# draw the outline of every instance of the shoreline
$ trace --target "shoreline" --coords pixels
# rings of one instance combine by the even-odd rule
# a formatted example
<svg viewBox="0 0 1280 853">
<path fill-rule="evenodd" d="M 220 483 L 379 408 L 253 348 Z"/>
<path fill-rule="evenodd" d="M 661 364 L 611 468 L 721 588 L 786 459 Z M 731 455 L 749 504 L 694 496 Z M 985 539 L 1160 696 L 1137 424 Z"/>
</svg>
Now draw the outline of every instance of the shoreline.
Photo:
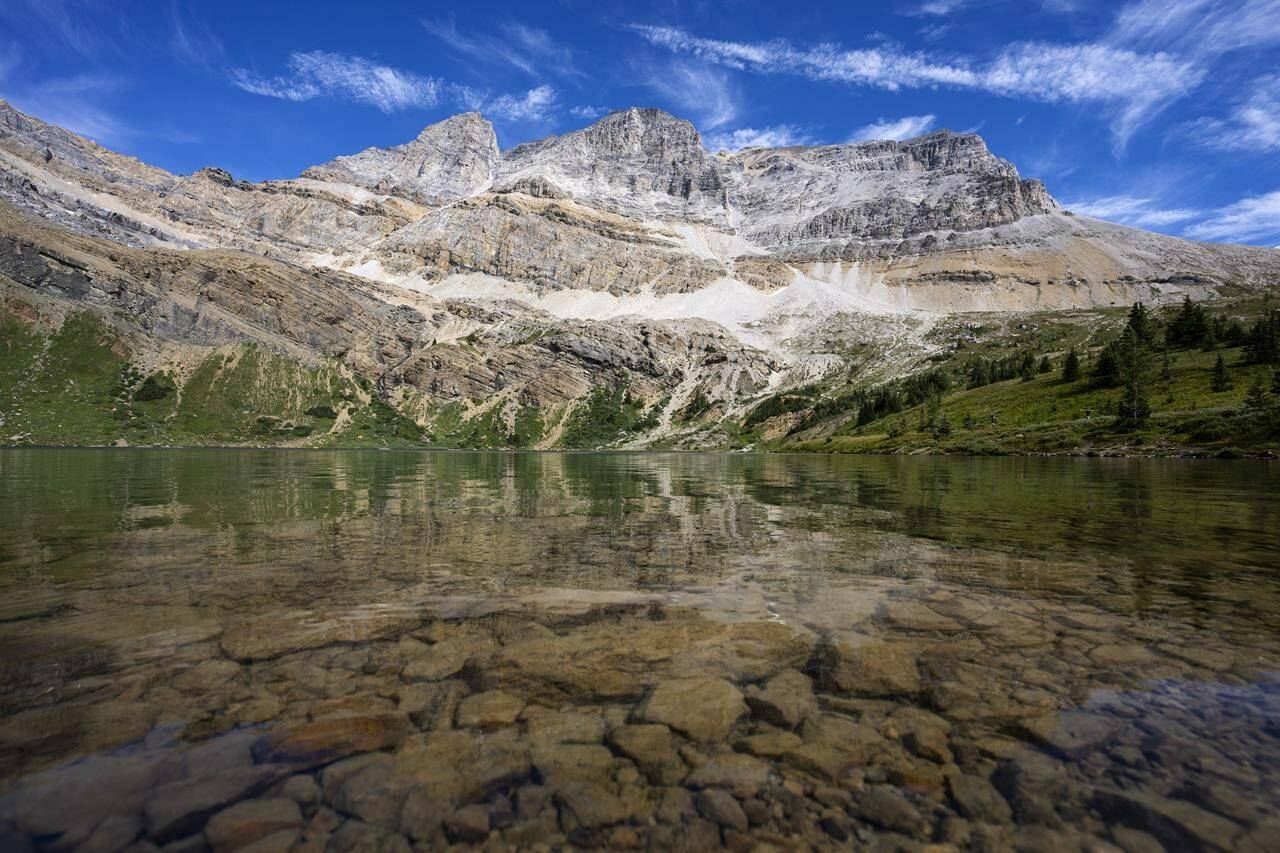
<svg viewBox="0 0 1280 853">
<path fill-rule="evenodd" d="M 1254 451 L 1229 448 L 1214 450 L 1189 450 L 1185 452 L 1146 452 L 1118 453 L 1094 450 L 1075 452 L 954 453 L 943 450 L 906 450 L 897 452 L 848 450 L 826 451 L 794 448 L 761 450 L 717 448 L 699 449 L 664 449 L 570 448 L 548 449 L 522 448 L 468 448 L 425 446 L 332 446 L 328 447 L 218 444 L 200 445 L 32 444 L 0 444 L 0 451 L 13 450 L 227 450 L 337 452 L 375 451 L 380 452 L 487 453 L 557 455 L 651 455 L 680 454 L 784 456 L 794 455 L 842 457 L 940 457 L 982 459 L 1015 458 L 1136 459 L 1154 459 L 1216 461 L 1280 461 L 1280 451 Z"/>
</svg>

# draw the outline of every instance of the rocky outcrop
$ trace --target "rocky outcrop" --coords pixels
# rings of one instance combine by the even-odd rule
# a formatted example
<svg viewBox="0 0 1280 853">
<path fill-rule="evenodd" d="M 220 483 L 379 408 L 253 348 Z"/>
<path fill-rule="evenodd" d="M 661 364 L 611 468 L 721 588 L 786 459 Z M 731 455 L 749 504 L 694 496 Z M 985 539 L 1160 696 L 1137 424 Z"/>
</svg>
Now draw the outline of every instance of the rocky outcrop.
<svg viewBox="0 0 1280 853">
<path fill-rule="evenodd" d="M 731 204 L 742 213 L 744 236 L 757 245 L 796 256 L 820 253 L 829 245 L 897 239 L 935 231 L 970 231 L 1014 222 L 1024 217 L 1058 210 L 1040 181 L 1023 181 L 1013 165 L 992 155 L 978 136 L 942 131 L 903 142 L 874 142 L 816 148 L 748 149 L 728 159 Z"/>
<path fill-rule="evenodd" d="M 725 221 L 726 199 L 722 171 L 711 154 L 703 148 L 700 135 L 689 122 L 674 117 L 660 110 L 633 108 L 612 113 L 585 129 L 521 145 L 505 153 L 500 169 L 500 181 L 511 182 L 538 176 L 588 204 L 608 210 L 636 215 L 681 215 L 695 219 Z"/>
<path fill-rule="evenodd" d="M 492 180 L 499 161 L 499 149 L 492 125 L 477 113 L 471 111 L 428 126 L 413 141 L 387 149 L 372 147 L 358 154 L 343 156 L 304 171 L 301 177 L 352 184 L 382 194 L 398 196 L 428 204 L 471 196 L 486 189 Z"/>
</svg>

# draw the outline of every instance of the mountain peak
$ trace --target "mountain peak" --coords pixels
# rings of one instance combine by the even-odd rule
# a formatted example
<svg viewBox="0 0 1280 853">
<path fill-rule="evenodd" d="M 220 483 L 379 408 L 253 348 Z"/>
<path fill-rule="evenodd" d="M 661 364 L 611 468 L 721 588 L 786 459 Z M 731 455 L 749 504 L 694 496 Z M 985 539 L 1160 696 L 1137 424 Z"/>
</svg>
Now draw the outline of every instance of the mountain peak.
<svg viewBox="0 0 1280 853">
<path fill-rule="evenodd" d="M 500 156 L 493 125 L 478 112 L 472 111 L 451 116 L 427 126 L 412 141 L 389 148 L 372 147 L 356 154 L 342 156 L 304 171 L 301 177 L 353 184 L 376 192 L 399 195 L 422 202 L 431 203 L 470 196 L 484 189 L 492 180 Z"/>
</svg>

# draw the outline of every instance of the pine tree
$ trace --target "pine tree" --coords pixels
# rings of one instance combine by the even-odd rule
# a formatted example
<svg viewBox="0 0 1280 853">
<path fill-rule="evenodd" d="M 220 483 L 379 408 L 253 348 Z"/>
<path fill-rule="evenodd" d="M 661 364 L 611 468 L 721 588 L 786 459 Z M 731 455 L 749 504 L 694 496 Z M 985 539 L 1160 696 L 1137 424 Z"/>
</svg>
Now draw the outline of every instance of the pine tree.
<svg viewBox="0 0 1280 853">
<path fill-rule="evenodd" d="M 1234 320 L 1226 329 L 1222 334 L 1222 340 L 1227 346 L 1232 347 L 1244 346 L 1244 326 L 1241 326 L 1239 320 Z"/>
<path fill-rule="evenodd" d="M 1161 377 L 1163 381 L 1168 382 L 1172 380 L 1172 372 L 1171 361 L 1168 347 L 1166 345 L 1163 351 L 1163 356 L 1161 372 Z"/>
<path fill-rule="evenodd" d="M 1048 355 L 1043 356 L 1038 366 L 1038 373 L 1043 374 L 1049 373 L 1052 369 L 1052 365 Z"/>
<path fill-rule="evenodd" d="M 1063 366 L 1062 375 L 1062 381 L 1068 383 L 1077 381 L 1081 374 L 1080 359 L 1074 346 L 1068 353 Z"/>
<path fill-rule="evenodd" d="M 1208 321 L 1203 308 L 1191 300 L 1190 296 L 1186 295 L 1179 311 L 1168 324 L 1166 339 L 1169 344 L 1176 348 L 1187 348 L 1199 345 L 1203 340 L 1208 330 Z"/>
<path fill-rule="evenodd" d="M 939 415 L 934 427 L 934 437 L 944 437 L 950 435 L 952 431 L 952 426 L 945 412 L 943 410 Z"/>
<path fill-rule="evenodd" d="M 1207 352 L 1215 350 L 1219 348 L 1219 336 L 1217 328 L 1217 322 L 1209 327 L 1201 343 L 1201 350 Z"/>
<path fill-rule="evenodd" d="M 1151 348 L 1155 343 L 1158 330 L 1156 322 L 1152 318 L 1143 303 L 1137 301 L 1132 307 L 1128 316 L 1127 327 L 1134 332 L 1140 346 Z"/>
<path fill-rule="evenodd" d="M 1120 384 L 1119 365 L 1118 341 L 1112 341 L 1103 348 L 1095 362 L 1091 375 L 1091 384 L 1097 387 L 1114 387 Z"/>
<path fill-rule="evenodd" d="M 1233 386 L 1223 357 L 1219 354 L 1214 366 L 1211 377 L 1211 390 L 1216 393 L 1222 393 L 1228 390 Z"/>
<path fill-rule="evenodd" d="M 1280 310 L 1273 310 L 1254 324 L 1247 337 L 1244 354 L 1244 358 L 1248 363 L 1271 364 L 1280 363 Z"/>
<path fill-rule="evenodd" d="M 1024 381 L 1028 381 L 1035 377 L 1035 361 L 1033 355 L 1029 352 L 1024 352 L 1021 357 L 1018 369 L 1018 375 Z"/>
<path fill-rule="evenodd" d="M 1120 383 L 1123 389 L 1117 412 L 1120 425 L 1127 428 L 1140 428 L 1149 418 L 1151 410 L 1148 398 L 1151 372 L 1150 355 L 1146 347 L 1132 328 L 1126 328 L 1119 341 L 1116 351 Z"/>
<path fill-rule="evenodd" d="M 1265 409 L 1269 404 L 1270 400 L 1264 383 L 1262 374 L 1258 372 L 1255 376 L 1247 392 L 1245 403 L 1246 408 L 1256 410 Z"/>
</svg>

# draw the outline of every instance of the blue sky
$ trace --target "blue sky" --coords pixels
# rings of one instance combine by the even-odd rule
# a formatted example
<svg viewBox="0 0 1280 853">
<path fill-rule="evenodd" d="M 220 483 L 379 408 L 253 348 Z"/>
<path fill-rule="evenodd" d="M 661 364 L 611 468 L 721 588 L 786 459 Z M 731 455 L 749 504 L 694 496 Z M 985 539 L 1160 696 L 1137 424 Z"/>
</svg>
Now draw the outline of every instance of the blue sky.
<svg viewBox="0 0 1280 853">
<path fill-rule="evenodd" d="M 338 154 L 404 142 L 427 124 L 466 109 L 479 109 L 495 122 L 502 146 L 581 127 L 611 108 L 656 105 L 694 121 L 711 146 L 845 142 L 868 137 L 904 137 L 937 128 L 977 131 L 1027 176 L 1042 178 L 1059 200 L 1081 212 L 1176 235 L 1270 246 L 1280 245 L 1280 0 L 904 0 L 861 5 L 849 2 L 595 2 L 350 3 L 315 0 L 307 5 L 264 2 L 173 3 L 126 0 L 3 0 L 0 4 L 0 95 L 25 111 L 82 132 L 111 147 L 180 173 L 215 164 L 250 180 L 287 177 Z"/>
</svg>

